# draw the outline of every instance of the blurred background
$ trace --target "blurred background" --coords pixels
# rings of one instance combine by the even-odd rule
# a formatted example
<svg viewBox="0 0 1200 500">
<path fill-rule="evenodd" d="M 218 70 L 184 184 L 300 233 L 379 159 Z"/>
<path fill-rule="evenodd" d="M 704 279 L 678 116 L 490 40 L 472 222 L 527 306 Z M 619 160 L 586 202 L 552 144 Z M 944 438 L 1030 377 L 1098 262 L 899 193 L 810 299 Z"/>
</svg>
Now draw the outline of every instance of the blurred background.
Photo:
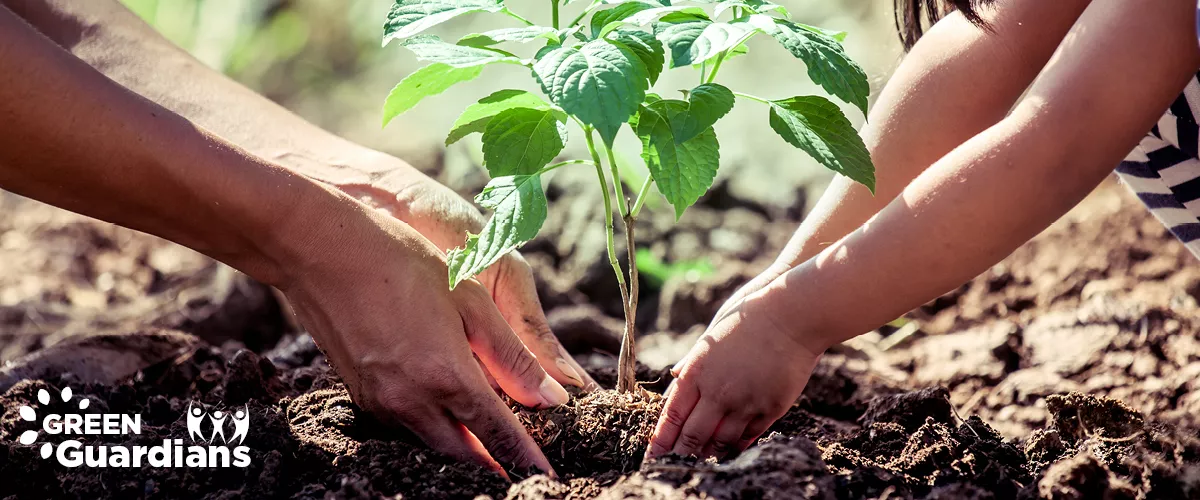
<svg viewBox="0 0 1200 500">
<path fill-rule="evenodd" d="M 396 155 L 426 170 L 444 166 L 450 177 L 480 173 L 478 135 L 447 150 L 441 144 L 450 125 L 464 107 L 500 88 L 537 89 L 527 70 L 514 66 L 487 68 L 484 77 L 454 87 L 442 95 L 431 98 L 381 130 L 380 107 L 390 88 L 421 64 L 398 44 L 381 48 L 382 25 L 392 0 L 125 0 L 125 4 L 164 35 L 206 63 L 321 126 L 350 139 Z M 769 131 L 766 109 L 755 103 L 743 102 L 716 127 L 722 144 L 722 176 L 729 178 L 731 190 L 787 206 L 815 201 L 814 191 L 822 189 L 832 175 Z M 891 0 L 778 0 L 799 21 L 849 33 L 845 48 L 865 68 L 874 92 L 878 92 L 902 55 L 893 24 Z M 737 90 L 775 98 L 824 92 L 809 83 L 804 65 L 767 37 L 759 37 L 750 43 L 750 54 L 730 61 L 721 73 L 720 82 Z M 506 16 L 479 14 L 460 17 L 431 31 L 451 41 L 466 33 L 516 25 Z M 663 94 L 694 86 L 696 74 L 689 69 L 668 71 L 655 88 Z M 534 21 L 548 24 L 545 1 L 509 0 L 513 9 Z M 626 133 L 623 156 L 637 166 L 639 147 Z M 858 125 L 864 118 L 848 104 L 843 106 L 847 116 Z M 577 2 L 563 11 L 567 19 L 587 2 Z M 808 190 L 810 196 L 798 195 L 798 190 Z"/>
</svg>

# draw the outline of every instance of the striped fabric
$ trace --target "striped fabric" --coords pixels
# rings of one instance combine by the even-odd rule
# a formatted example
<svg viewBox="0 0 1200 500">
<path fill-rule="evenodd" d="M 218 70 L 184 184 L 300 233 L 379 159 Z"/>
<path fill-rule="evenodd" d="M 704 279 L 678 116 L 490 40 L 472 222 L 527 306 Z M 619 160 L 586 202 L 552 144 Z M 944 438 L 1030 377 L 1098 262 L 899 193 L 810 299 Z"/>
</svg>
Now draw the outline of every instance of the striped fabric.
<svg viewBox="0 0 1200 500">
<path fill-rule="evenodd" d="M 1200 258 L 1200 169 L 1200 154 L 1197 149 L 1200 133 L 1196 119 L 1200 114 L 1200 80 L 1194 77 L 1184 91 L 1142 141 L 1116 169 L 1121 180 L 1132 189 L 1158 220 L 1164 224 L 1194 255 Z"/>
</svg>

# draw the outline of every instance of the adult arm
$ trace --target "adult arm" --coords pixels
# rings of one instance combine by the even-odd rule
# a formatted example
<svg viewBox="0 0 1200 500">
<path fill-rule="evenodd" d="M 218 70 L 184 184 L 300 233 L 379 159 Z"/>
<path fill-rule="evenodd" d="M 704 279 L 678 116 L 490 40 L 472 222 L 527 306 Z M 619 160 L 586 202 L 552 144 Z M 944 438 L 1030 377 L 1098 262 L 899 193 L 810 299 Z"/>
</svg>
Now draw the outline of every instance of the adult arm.
<svg viewBox="0 0 1200 500">
<path fill-rule="evenodd" d="M 323 130 L 207 66 L 164 38 L 116 0 L 0 0 L 55 42 L 114 81 L 258 156 L 335 188 L 408 224 L 442 251 L 463 245 L 467 232 L 479 233 L 485 219 L 473 205 L 402 160 L 353 143 Z M 596 382 L 563 349 L 549 328 L 536 292 L 532 271 L 518 253 L 507 255 L 477 278 L 491 293 L 498 309 L 548 373 L 561 383 L 593 388 Z"/>
<path fill-rule="evenodd" d="M 0 5 L 0 122 L 6 125 L 0 137 L 0 188 L 172 240 L 207 254 L 283 291 L 294 304 L 302 321 L 341 372 L 355 401 L 387 420 L 402 423 L 442 451 L 498 467 L 493 458 L 520 467 L 535 467 L 550 471 L 549 464 L 512 413 L 489 386 L 474 358 L 476 354 L 506 391 L 523 404 L 543 407 L 565 402 L 568 394 L 544 372 L 496 310 L 485 287 L 473 281 L 453 291 L 428 285 L 445 282 L 446 268 L 442 254 L 408 225 L 377 213 L 337 190 L 247 153 L 186 119 L 120 86 L 53 44 L 9 10 Z"/>
<path fill-rule="evenodd" d="M 1094 0 L 1075 24 L 1025 98 L 1008 117 L 953 150 L 918 177 L 873 218 L 835 244 L 740 301 L 719 318 L 684 361 L 653 441 L 652 451 L 724 450 L 747 444 L 778 418 L 802 391 L 819 354 L 832 345 L 879 326 L 975 276 L 1052 223 L 1091 191 L 1145 134 L 1200 67 L 1200 57 L 1192 21 L 1194 5 L 1188 1 L 1137 2 Z"/>
</svg>

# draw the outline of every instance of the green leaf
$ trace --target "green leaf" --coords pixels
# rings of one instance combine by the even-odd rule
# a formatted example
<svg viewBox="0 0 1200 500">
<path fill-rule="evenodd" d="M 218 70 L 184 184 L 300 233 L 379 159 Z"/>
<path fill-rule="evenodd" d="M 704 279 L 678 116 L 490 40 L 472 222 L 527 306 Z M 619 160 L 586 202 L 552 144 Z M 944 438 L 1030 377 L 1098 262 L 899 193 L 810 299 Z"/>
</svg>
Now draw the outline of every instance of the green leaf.
<svg viewBox="0 0 1200 500">
<path fill-rule="evenodd" d="M 757 16 L 753 22 L 773 37 L 796 57 L 802 60 L 807 66 L 810 79 L 831 94 L 858 107 L 863 114 L 867 114 L 870 86 L 865 73 L 859 65 L 850 59 L 837 39 L 828 35 L 822 30 L 810 29 L 788 21 L 771 18 L 767 21 Z"/>
<path fill-rule="evenodd" d="M 479 235 L 469 235 L 465 246 L 448 251 L 449 282 L 451 290 L 462 282 L 480 273 L 504 256 L 535 237 L 546 219 L 547 213 L 547 199 L 542 188 L 540 175 L 517 175 L 494 178 L 475 199 L 484 208 L 494 210 L 492 217 L 487 222 Z"/>
<path fill-rule="evenodd" d="M 675 208 L 677 219 L 690 206 L 696 202 L 711 186 L 719 166 L 719 145 L 714 130 L 709 127 L 696 136 L 681 143 L 676 140 L 675 130 L 670 118 L 685 113 L 688 107 L 688 102 L 675 100 L 660 100 L 640 108 L 635 130 L 643 144 L 642 156 L 659 190 Z"/>
<path fill-rule="evenodd" d="M 790 144 L 803 150 L 826 167 L 864 185 L 874 192 L 875 186 L 875 171 L 869 152 L 857 132 L 838 106 L 824 97 L 816 96 L 801 96 L 770 102 L 770 126 Z"/>
<path fill-rule="evenodd" d="M 590 22 L 592 38 L 602 38 L 615 29 L 623 25 L 643 25 L 655 20 L 661 16 L 673 13 L 684 13 L 697 16 L 706 16 L 705 12 L 698 7 L 680 6 L 663 5 L 663 3 L 649 0 L 634 0 L 617 4 L 613 8 L 596 12 Z"/>
<path fill-rule="evenodd" d="M 553 103 L 586 124 L 596 128 L 607 145 L 611 145 L 619 129 L 637 109 L 645 94 L 648 76 L 637 55 L 624 46 L 605 40 L 594 40 L 578 47 L 549 46 L 539 52 L 533 70 L 543 91 Z"/>
<path fill-rule="evenodd" d="M 618 29 L 612 33 L 609 39 L 624 46 L 636 55 L 646 70 L 650 86 L 654 85 L 662 72 L 665 62 L 665 51 L 661 42 L 652 34 L 643 31 Z"/>
<path fill-rule="evenodd" d="M 481 48 L 490 46 L 505 42 L 527 42 L 539 39 L 547 39 L 557 43 L 561 43 L 558 31 L 552 28 L 537 26 L 526 26 L 528 27 L 508 28 L 488 31 L 483 33 L 466 35 L 458 41 L 458 45 Z"/>
<path fill-rule="evenodd" d="M 487 124 L 494 116 L 503 111 L 515 108 L 526 108 L 538 110 L 549 110 L 554 109 L 540 97 L 532 93 L 519 90 L 501 90 L 490 95 L 467 107 L 454 123 L 445 143 L 448 146 L 458 141 L 469 134 L 484 131 Z M 560 121 L 566 121 L 566 115 L 556 109 Z"/>
<path fill-rule="evenodd" d="M 744 42 L 729 50 L 725 57 L 726 61 L 734 57 L 747 54 L 749 51 L 748 47 Z M 702 64 L 706 64 L 710 66 L 716 62 L 718 56 L 709 59 L 700 64 L 693 64 L 692 67 L 698 70 L 702 67 Z"/>
<path fill-rule="evenodd" d="M 678 6 L 666 6 L 645 10 L 632 15 L 624 20 L 625 23 L 635 25 L 645 25 L 663 16 L 678 15 L 682 15 L 707 18 L 707 14 L 700 7 Z"/>
<path fill-rule="evenodd" d="M 457 83 L 470 80 L 480 76 L 483 67 L 478 66 L 463 68 L 458 68 L 444 64 L 435 63 L 421 68 L 410 74 L 392 89 L 385 101 L 383 109 L 383 126 L 387 125 L 392 119 L 412 108 L 424 98 L 441 93 Z"/>
<path fill-rule="evenodd" d="M 704 17 L 673 14 L 664 18 L 662 22 L 655 24 L 655 34 L 670 49 L 672 67 L 684 67 L 703 62 L 716 56 L 722 51 L 733 48 L 745 37 L 757 29 L 747 22 L 736 20 L 728 23 L 711 21 Z"/>
<path fill-rule="evenodd" d="M 554 111 L 549 109 L 513 108 L 498 112 L 486 125 L 482 138 L 483 142 L 484 164 L 492 178 L 510 175 L 533 174 L 546 165 L 560 153 L 565 145 L 565 128 Z"/>
<path fill-rule="evenodd" d="M 840 42 L 844 42 L 848 35 L 846 31 L 836 31 L 800 23 L 792 23 L 802 28 L 834 39 Z"/>
<path fill-rule="evenodd" d="M 731 111 L 735 102 L 735 97 L 731 90 L 719 84 L 710 83 L 700 85 L 692 89 L 688 94 L 687 107 L 680 112 L 668 117 L 674 131 L 676 144 L 688 141 L 711 127 L 721 118 Z"/>
<path fill-rule="evenodd" d="M 406 40 L 403 45 L 410 50 L 420 59 L 461 68 L 484 65 L 501 62 L 521 64 L 520 59 L 497 51 L 446 43 L 435 36 L 429 35 L 422 35 Z"/>
<path fill-rule="evenodd" d="M 590 22 L 591 32 L 593 38 L 601 38 L 609 32 L 622 24 L 622 21 L 634 14 L 643 11 L 656 8 L 654 4 L 637 1 L 632 1 L 619 4 L 612 8 L 594 13 Z"/>
<path fill-rule="evenodd" d="M 497 12 L 503 9 L 502 0 L 396 0 L 387 17 L 384 27 L 383 45 L 394 39 L 403 39 L 419 33 L 431 27 L 461 15 L 476 12 Z"/>
<path fill-rule="evenodd" d="M 761 0 L 733 0 L 731 1 L 723 1 L 718 4 L 714 11 L 714 17 L 719 17 L 726 11 L 735 7 L 740 7 L 751 11 L 751 12 L 763 14 L 774 11 L 785 17 L 791 17 L 787 8 L 781 5 Z"/>
</svg>

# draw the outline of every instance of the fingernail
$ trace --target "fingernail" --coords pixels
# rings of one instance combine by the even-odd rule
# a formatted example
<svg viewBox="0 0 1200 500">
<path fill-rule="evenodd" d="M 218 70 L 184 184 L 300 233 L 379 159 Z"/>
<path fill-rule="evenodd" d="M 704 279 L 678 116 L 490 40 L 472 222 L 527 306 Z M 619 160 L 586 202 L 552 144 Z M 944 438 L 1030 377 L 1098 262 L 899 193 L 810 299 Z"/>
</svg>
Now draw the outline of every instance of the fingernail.
<svg viewBox="0 0 1200 500">
<path fill-rule="evenodd" d="M 555 363 L 558 368 L 565 376 L 573 381 L 577 386 L 582 387 L 584 386 L 584 382 L 578 372 L 569 364 L 567 360 L 560 357 L 556 361 Z"/>
<path fill-rule="evenodd" d="M 558 406 L 564 404 L 569 401 L 569 396 L 565 389 L 556 381 L 548 375 L 546 375 L 539 387 L 539 390 L 542 401 L 549 406 Z"/>
</svg>

